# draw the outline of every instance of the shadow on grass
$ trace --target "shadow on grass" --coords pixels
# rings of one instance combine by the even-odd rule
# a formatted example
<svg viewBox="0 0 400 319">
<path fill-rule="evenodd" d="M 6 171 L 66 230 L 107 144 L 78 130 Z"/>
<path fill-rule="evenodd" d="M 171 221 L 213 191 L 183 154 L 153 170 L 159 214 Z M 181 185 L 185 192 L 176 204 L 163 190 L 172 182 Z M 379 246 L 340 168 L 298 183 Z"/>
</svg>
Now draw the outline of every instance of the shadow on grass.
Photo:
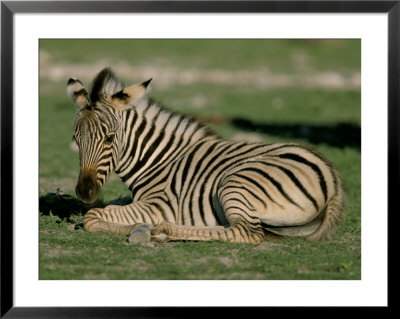
<svg viewBox="0 0 400 319">
<path fill-rule="evenodd" d="M 298 139 L 305 139 L 314 144 L 325 144 L 340 148 L 351 147 L 361 152 L 361 128 L 359 125 L 352 123 L 345 123 L 341 122 L 334 125 L 295 124 L 275 123 L 261 123 L 242 118 L 230 118 L 218 115 L 204 116 L 200 114 L 196 114 L 195 116 L 200 122 L 217 125 L 223 124 L 232 126 L 243 131 L 247 131 L 277 136 L 285 138 Z"/>
<path fill-rule="evenodd" d="M 132 198 L 128 197 L 119 198 L 106 203 L 101 199 L 98 200 L 94 203 L 89 205 L 85 204 L 78 199 L 68 194 L 63 194 L 59 189 L 54 193 L 48 193 L 45 195 L 39 197 L 39 211 L 45 215 L 52 215 L 60 217 L 62 219 L 66 218 L 69 219 L 73 215 L 83 215 L 90 209 L 95 207 L 99 208 L 103 208 L 107 205 L 126 205 L 132 202 Z"/>
<path fill-rule="evenodd" d="M 354 148 L 361 152 L 361 129 L 359 125 L 348 123 L 340 123 L 330 126 L 306 124 L 281 124 L 259 123 L 253 122 L 249 120 L 241 118 L 232 118 L 230 124 L 240 129 L 249 131 L 278 136 L 286 138 L 301 138 L 306 139 L 313 144 L 319 144 L 324 143 L 332 146 L 341 148 L 348 147 Z"/>
<path fill-rule="evenodd" d="M 71 215 L 83 215 L 91 208 L 95 206 L 91 205 L 86 205 L 78 199 L 67 194 L 63 194 L 58 190 L 54 193 L 48 193 L 45 195 L 39 197 L 39 211 L 45 215 L 49 215 L 51 213 L 52 215 L 60 217 L 62 219 L 71 217 Z"/>
</svg>

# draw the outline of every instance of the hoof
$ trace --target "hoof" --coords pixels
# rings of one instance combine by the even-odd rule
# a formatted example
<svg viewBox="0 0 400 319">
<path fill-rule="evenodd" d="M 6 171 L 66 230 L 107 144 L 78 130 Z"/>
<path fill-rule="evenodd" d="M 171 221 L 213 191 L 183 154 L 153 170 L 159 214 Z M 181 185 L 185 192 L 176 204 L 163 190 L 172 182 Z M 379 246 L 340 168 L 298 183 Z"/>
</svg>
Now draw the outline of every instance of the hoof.
<svg viewBox="0 0 400 319">
<path fill-rule="evenodd" d="M 170 238 L 172 227 L 176 226 L 175 225 L 171 223 L 162 221 L 160 224 L 154 226 L 154 227 L 151 231 L 152 239 L 158 242 L 165 243 L 171 240 L 171 236 Z"/>
<path fill-rule="evenodd" d="M 170 240 L 169 236 L 163 233 L 161 233 L 157 235 L 153 235 L 152 237 L 155 241 L 159 242 L 164 243 L 168 242 Z"/>
<path fill-rule="evenodd" d="M 150 243 L 151 235 L 150 230 L 152 227 L 152 225 L 143 223 L 145 224 L 139 224 L 132 230 L 128 239 L 129 244 L 130 243 Z"/>
</svg>

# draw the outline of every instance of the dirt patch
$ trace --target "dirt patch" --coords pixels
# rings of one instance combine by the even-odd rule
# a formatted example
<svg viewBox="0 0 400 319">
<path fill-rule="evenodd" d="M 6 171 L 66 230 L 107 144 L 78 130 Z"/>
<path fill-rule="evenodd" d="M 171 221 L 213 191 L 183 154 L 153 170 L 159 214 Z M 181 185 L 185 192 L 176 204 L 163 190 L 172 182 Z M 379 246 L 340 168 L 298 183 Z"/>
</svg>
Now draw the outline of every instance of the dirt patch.
<svg viewBox="0 0 400 319">
<path fill-rule="evenodd" d="M 44 193 L 53 192 L 57 190 L 58 189 L 62 190 L 65 193 L 70 192 L 74 190 L 76 183 L 76 179 L 70 178 L 40 178 L 40 193 Z"/>
<path fill-rule="evenodd" d="M 235 272 L 233 273 L 227 274 L 223 274 L 217 275 L 212 279 L 219 280 L 249 280 L 249 279 L 253 280 L 257 280 L 264 279 L 265 277 L 265 275 L 261 273 L 253 274 L 255 273 L 248 273 L 244 272 L 244 273 Z"/>
<path fill-rule="evenodd" d="M 358 252 L 361 248 L 361 244 L 359 236 L 354 235 L 350 234 L 347 234 L 343 236 L 339 236 L 331 241 L 332 243 L 336 243 L 340 244 L 344 246 L 347 246 L 347 250 L 353 251 L 357 250 Z"/>
<path fill-rule="evenodd" d="M 41 253 L 42 257 L 51 258 L 57 258 L 61 256 L 61 255 L 65 255 L 70 254 L 70 251 L 60 246 L 52 247 L 50 249 L 50 246 L 46 244 L 40 244 L 40 255 Z"/>
<path fill-rule="evenodd" d="M 45 194 L 49 192 L 54 192 L 58 189 L 62 190 L 63 193 L 69 193 L 74 191 L 76 185 L 77 179 L 71 178 L 49 178 L 41 177 L 39 180 L 39 187 L 40 185 L 39 191 L 41 194 Z"/>
<path fill-rule="evenodd" d="M 234 260 L 232 258 L 228 257 L 220 257 L 217 259 L 227 267 L 230 268 L 234 264 Z"/>
<path fill-rule="evenodd" d="M 52 250 L 48 250 L 41 253 L 45 256 L 43 257 L 54 258 L 59 257 L 61 252 L 59 251 L 61 250 L 55 249 L 50 249 Z"/>
<path fill-rule="evenodd" d="M 336 71 L 316 72 L 311 70 L 298 72 L 294 74 L 272 73 L 268 69 L 244 70 L 237 70 L 233 71 L 220 69 L 208 70 L 193 68 L 185 69 L 181 69 L 163 64 L 158 65 L 154 64 L 142 66 L 132 65 L 125 62 L 112 63 L 107 60 L 101 60 L 91 64 L 75 64 L 63 62 L 54 62 L 50 53 L 40 50 L 40 78 L 55 81 L 64 81 L 71 77 L 76 77 L 87 83 L 105 66 L 113 65 L 113 69 L 119 77 L 136 81 L 142 81 L 151 77 L 156 79 L 157 90 L 168 90 L 171 86 L 179 85 L 186 86 L 201 83 L 234 86 L 263 90 L 271 88 L 297 87 L 306 88 L 321 88 L 329 90 L 346 89 L 359 89 L 361 86 L 361 72 L 355 72 L 348 74 L 343 74 Z M 201 98 L 193 101 L 193 107 L 201 107 L 204 102 Z"/>
<path fill-rule="evenodd" d="M 85 274 L 83 279 L 88 280 L 108 280 L 110 279 L 107 274 L 103 273 L 99 274 Z"/>
<path fill-rule="evenodd" d="M 284 248 L 289 246 L 286 244 L 281 243 L 277 242 L 269 241 L 264 241 L 264 242 L 257 246 L 256 249 L 259 250 L 267 251 L 268 250 L 273 250 L 279 248 Z"/>
<path fill-rule="evenodd" d="M 142 260 L 135 260 L 131 262 L 133 263 L 128 264 L 130 265 L 128 266 L 138 271 L 145 272 L 149 270 L 149 266 L 148 263 Z"/>
</svg>

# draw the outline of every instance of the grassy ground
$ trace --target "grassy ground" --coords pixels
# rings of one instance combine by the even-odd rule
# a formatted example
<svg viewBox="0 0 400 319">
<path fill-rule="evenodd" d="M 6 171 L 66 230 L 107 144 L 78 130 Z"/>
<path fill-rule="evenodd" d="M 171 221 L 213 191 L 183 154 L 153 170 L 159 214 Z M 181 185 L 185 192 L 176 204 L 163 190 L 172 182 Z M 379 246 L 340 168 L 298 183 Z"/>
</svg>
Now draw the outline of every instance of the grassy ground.
<svg viewBox="0 0 400 319">
<path fill-rule="evenodd" d="M 40 144 L 39 243 L 40 279 L 296 279 L 361 279 L 361 158 L 360 149 L 361 103 L 359 83 L 360 63 L 360 41 L 354 40 L 187 40 L 146 40 L 124 41 L 40 40 Z M 88 234 L 81 227 L 84 212 L 88 209 L 76 199 L 74 189 L 79 171 L 78 154 L 71 148 L 72 124 L 77 109 L 65 96 L 66 81 L 72 76 L 77 76 L 88 84 L 95 74 L 105 66 L 114 67 L 116 73 L 129 83 L 154 77 L 151 96 L 171 109 L 194 115 L 211 126 L 219 135 L 228 139 L 267 142 L 292 141 L 314 146 L 331 160 L 343 177 L 348 197 L 346 218 L 332 241 L 321 243 L 309 243 L 301 239 L 273 237 L 257 247 L 241 244 L 189 242 L 153 243 L 146 245 L 130 245 L 124 236 L 106 233 Z M 112 176 L 101 192 L 101 204 L 131 194 L 116 176 Z"/>
</svg>

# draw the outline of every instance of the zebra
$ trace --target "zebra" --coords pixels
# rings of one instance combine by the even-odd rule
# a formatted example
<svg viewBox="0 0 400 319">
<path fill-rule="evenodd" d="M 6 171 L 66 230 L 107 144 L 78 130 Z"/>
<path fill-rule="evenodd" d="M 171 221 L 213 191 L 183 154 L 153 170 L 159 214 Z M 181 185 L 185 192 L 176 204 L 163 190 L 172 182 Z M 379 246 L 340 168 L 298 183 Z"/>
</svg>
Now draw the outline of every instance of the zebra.
<svg viewBox="0 0 400 319">
<path fill-rule="evenodd" d="M 128 235 L 129 242 L 156 241 L 160 242 L 177 241 L 206 241 L 217 240 L 236 243 L 247 243 L 257 245 L 264 241 L 268 233 L 284 236 L 298 236 L 313 241 L 330 240 L 343 218 L 345 209 L 345 194 L 341 178 L 332 164 L 314 149 L 294 143 L 275 143 L 271 144 L 236 142 L 221 139 L 206 126 L 192 117 L 168 110 L 163 106 L 148 96 L 150 80 L 127 87 L 118 79 L 110 68 L 105 68 L 94 77 L 90 94 L 79 79 L 70 78 L 67 85 L 67 94 L 79 108 L 73 126 L 73 136 L 79 148 L 80 170 L 75 192 L 78 198 L 86 204 L 93 204 L 111 172 L 116 172 L 132 193 L 132 203 L 123 206 L 111 205 L 101 208 L 92 208 L 84 215 L 84 227 L 87 232 L 110 231 Z"/>
</svg>

